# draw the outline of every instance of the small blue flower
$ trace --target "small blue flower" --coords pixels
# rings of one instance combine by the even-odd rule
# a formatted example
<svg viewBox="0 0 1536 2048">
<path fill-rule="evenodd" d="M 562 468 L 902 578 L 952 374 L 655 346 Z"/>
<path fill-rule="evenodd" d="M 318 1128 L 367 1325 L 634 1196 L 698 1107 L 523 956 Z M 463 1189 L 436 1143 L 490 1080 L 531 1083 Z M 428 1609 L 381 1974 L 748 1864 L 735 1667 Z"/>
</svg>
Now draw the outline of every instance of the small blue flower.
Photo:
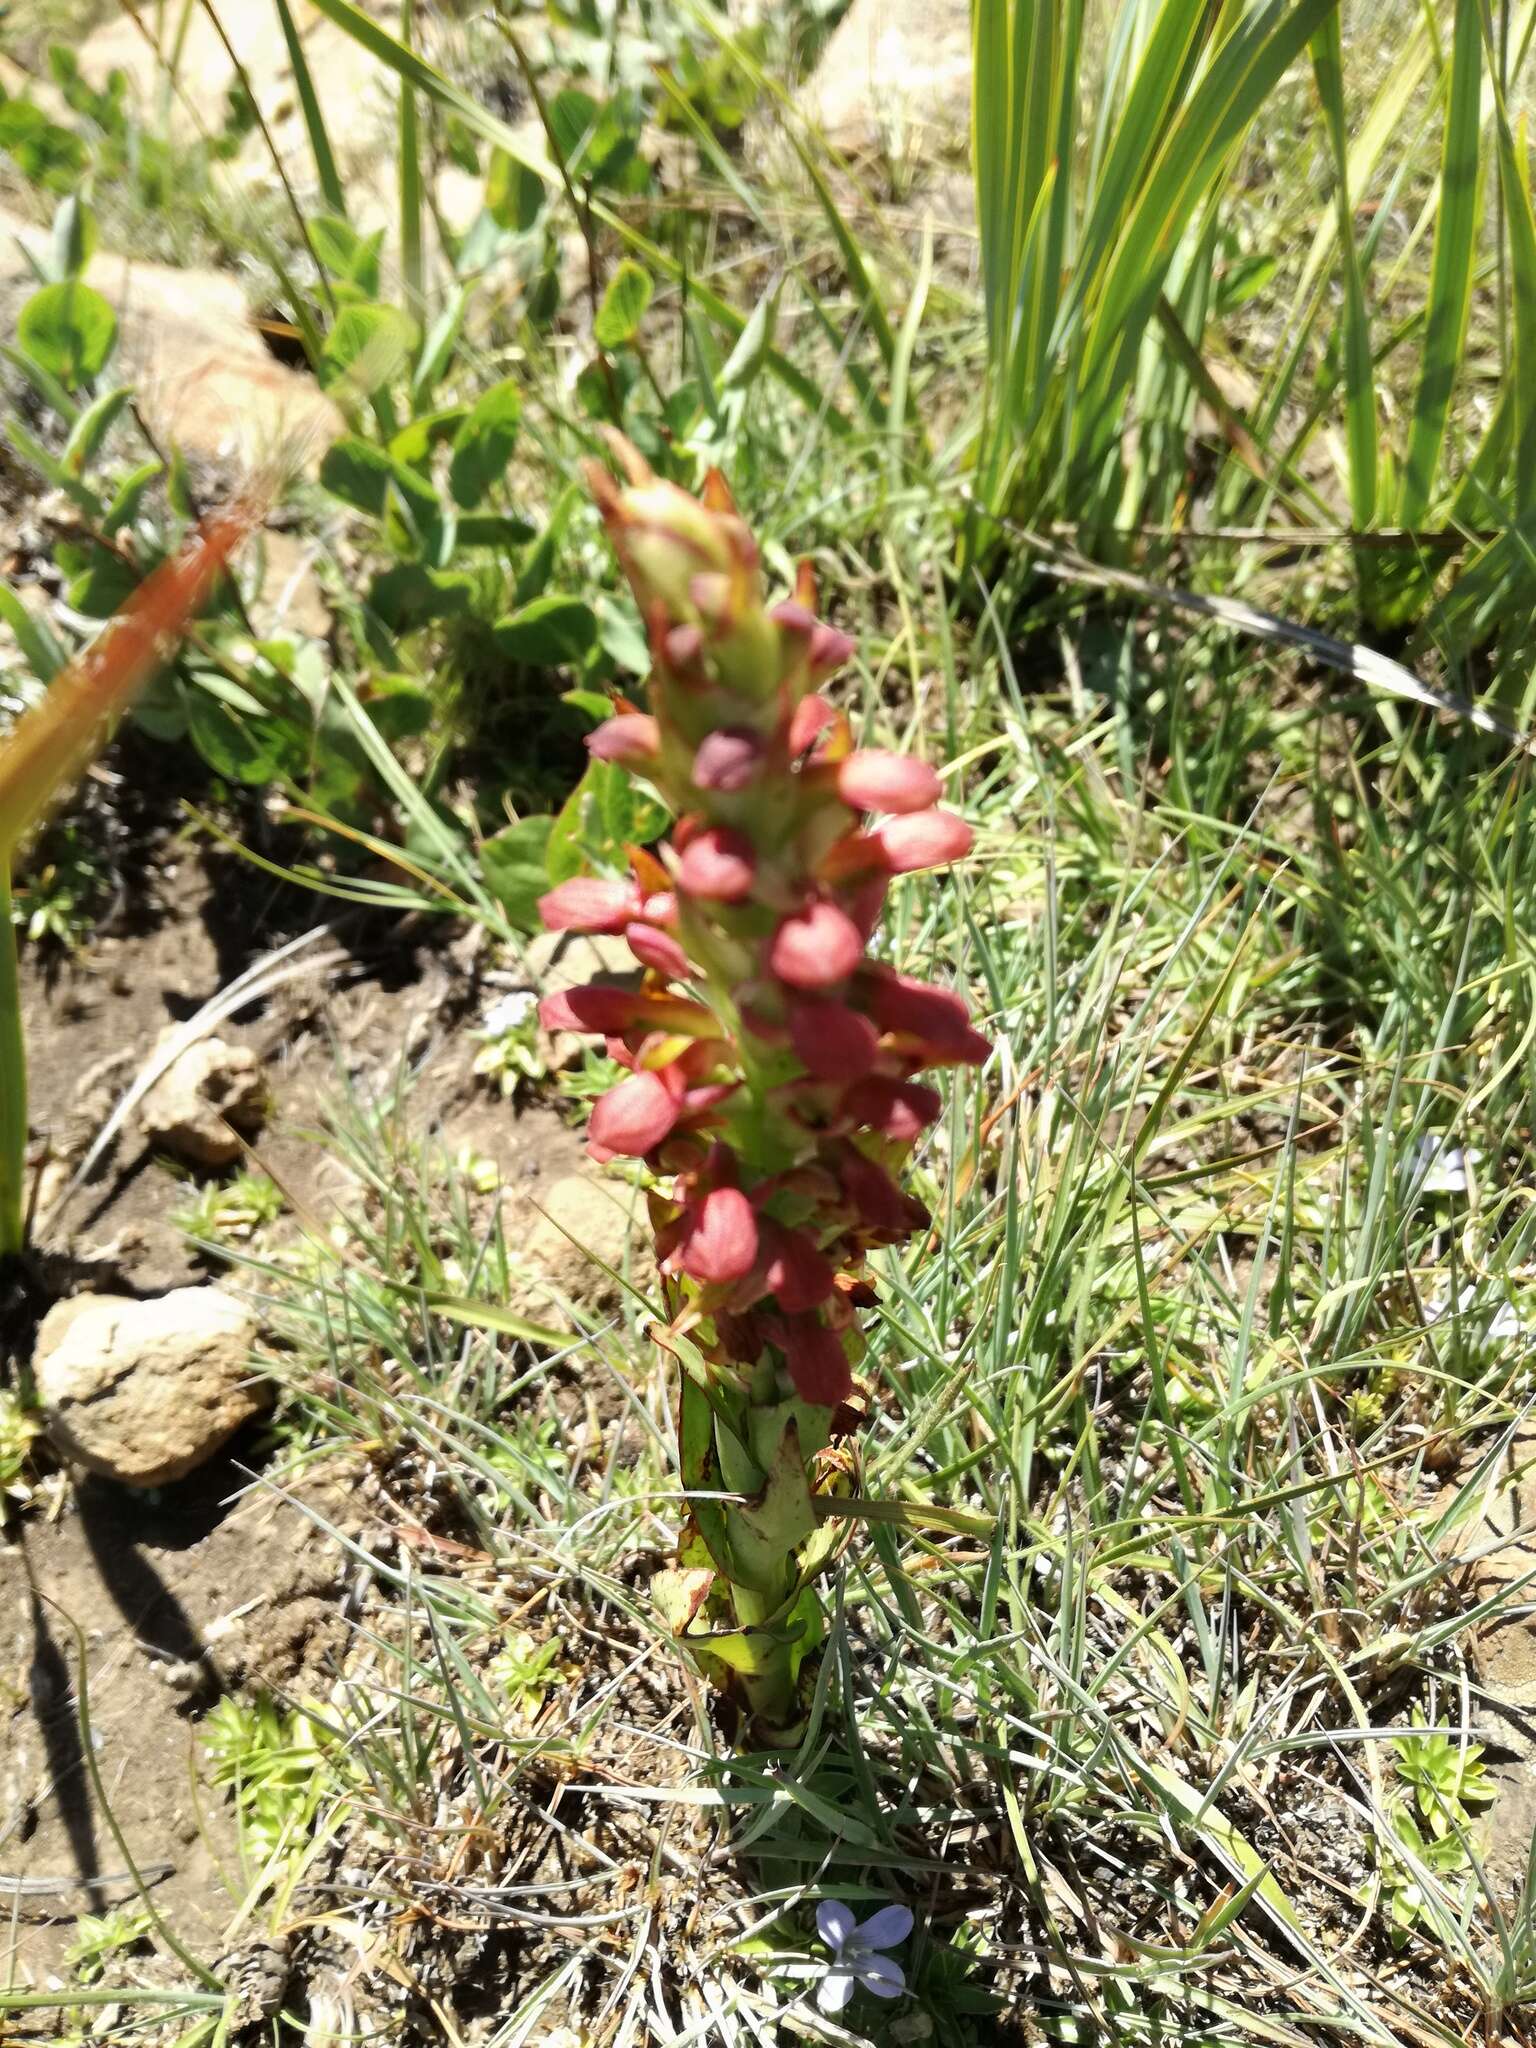
<svg viewBox="0 0 1536 2048">
<path fill-rule="evenodd" d="M 829 2014 L 844 2010 L 858 1985 L 880 1998 L 889 1999 L 902 1995 L 907 1985 L 901 1963 L 879 1952 L 902 1943 L 913 1930 L 913 1915 L 905 1905 L 886 1906 L 856 1925 L 851 1910 L 840 1901 L 824 1900 L 817 1907 L 817 1932 L 834 1957 L 818 1987 L 817 2002 L 822 2012 Z"/>
</svg>

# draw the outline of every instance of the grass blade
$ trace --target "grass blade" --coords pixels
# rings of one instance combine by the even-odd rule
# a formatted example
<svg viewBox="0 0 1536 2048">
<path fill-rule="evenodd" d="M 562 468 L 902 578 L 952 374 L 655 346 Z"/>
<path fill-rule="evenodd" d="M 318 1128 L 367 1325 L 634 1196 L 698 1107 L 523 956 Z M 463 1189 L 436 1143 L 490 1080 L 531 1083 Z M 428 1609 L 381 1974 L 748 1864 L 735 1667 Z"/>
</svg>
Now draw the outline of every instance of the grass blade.
<svg viewBox="0 0 1536 2048">
<path fill-rule="evenodd" d="M 288 0 L 275 0 L 281 30 L 288 53 L 302 113 L 315 161 L 318 184 L 327 206 L 334 213 L 344 218 L 347 212 L 344 190 L 329 139 L 304 46 L 296 28 Z"/>
<path fill-rule="evenodd" d="M 1470 310 L 1481 193 L 1479 141 L 1483 52 L 1478 0 L 1457 0 L 1423 360 L 1413 411 L 1398 517 L 1406 525 L 1420 524 L 1426 516 L 1439 473 L 1452 399 L 1463 356 Z"/>
<path fill-rule="evenodd" d="M 1283 0 L 1264 0 L 1222 44 L 1167 131 L 1144 191 L 1126 212 L 1095 305 L 1081 379 L 1086 398 L 1075 437 L 1079 451 L 1090 454 L 1110 422 L 1112 405 L 1132 374 L 1140 345 L 1174 250 L 1204 194 L 1214 186 L 1282 76 L 1331 12 L 1336 0 L 1304 0 L 1292 7 Z"/>
<path fill-rule="evenodd" d="M 1313 66 L 1329 142 L 1335 161 L 1338 230 L 1344 288 L 1343 359 L 1351 516 L 1356 530 L 1366 530 L 1374 521 L 1377 505 L 1377 409 L 1370 320 L 1351 197 L 1347 127 L 1344 99 L 1342 33 L 1337 13 L 1328 18 L 1312 44 Z"/>
<path fill-rule="evenodd" d="M 420 159 L 421 141 L 414 90 L 408 80 L 402 76 L 399 89 L 398 162 L 402 275 L 409 308 L 419 318 L 425 303 L 423 240 L 423 182 Z M 401 19 L 403 46 L 412 48 L 414 33 L 414 0 L 404 0 Z"/>
<path fill-rule="evenodd" d="M 20 1254 L 25 1242 L 24 1187 L 28 1115 L 27 1067 L 21 1011 L 16 930 L 14 925 L 9 858 L 0 858 L 0 1257 Z"/>
</svg>

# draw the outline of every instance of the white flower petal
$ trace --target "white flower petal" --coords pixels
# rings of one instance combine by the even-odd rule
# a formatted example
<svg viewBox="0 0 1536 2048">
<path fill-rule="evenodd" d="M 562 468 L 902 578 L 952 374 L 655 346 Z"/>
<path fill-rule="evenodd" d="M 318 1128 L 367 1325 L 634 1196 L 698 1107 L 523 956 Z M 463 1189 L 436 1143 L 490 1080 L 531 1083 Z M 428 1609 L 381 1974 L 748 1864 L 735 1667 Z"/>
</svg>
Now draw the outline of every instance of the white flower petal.
<svg viewBox="0 0 1536 2048">
<path fill-rule="evenodd" d="M 871 1950 L 889 1949 L 906 1940 L 913 1928 L 913 1914 L 905 1905 L 893 1904 L 880 1909 L 859 1925 L 855 1931 L 862 1945 Z"/>
<path fill-rule="evenodd" d="M 866 1990 L 883 1999 L 891 1999 L 900 1996 L 906 1989 L 904 1972 L 900 1964 L 888 1956 L 876 1955 L 858 1965 L 858 1981 Z"/>
<path fill-rule="evenodd" d="M 844 1902 L 827 1899 L 818 1904 L 816 1914 L 817 1928 L 821 1939 L 835 1953 L 841 1950 L 854 1932 L 855 1918 L 851 1909 Z"/>
<path fill-rule="evenodd" d="M 851 2000 L 855 1986 L 855 1978 L 852 1970 L 833 1966 L 822 1980 L 817 1990 L 817 2005 L 823 2013 L 830 2014 L 843 2010 Z"/>
<path fill-rule="evenodd" d="M 1448 1142 L 1436 1133 L 1422 1135 L 1415 1148 L 1414 1157 L 1419 1177 L 1420 1192 L 1428 1194 L 1462 1194 L 1469 1190 L 1469 1170 L 1478 1158 L 1477 1152 Z"/>
</svg>

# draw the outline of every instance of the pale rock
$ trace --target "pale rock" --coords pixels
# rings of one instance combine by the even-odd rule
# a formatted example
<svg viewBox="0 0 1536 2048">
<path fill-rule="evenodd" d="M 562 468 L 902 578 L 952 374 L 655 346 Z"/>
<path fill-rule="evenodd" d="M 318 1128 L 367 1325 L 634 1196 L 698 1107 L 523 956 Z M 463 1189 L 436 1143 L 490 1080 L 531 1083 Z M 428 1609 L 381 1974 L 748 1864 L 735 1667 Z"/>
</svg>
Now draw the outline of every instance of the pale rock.
<svg viewBox="0 0 1536 2048">
<path fill-rule="evenodd" d="M 119 255 L 97 254 L 87 269 L 86 280 L 112 302 L 120 320 L 118 371 L 130 381 L 156 437 L 189 453 L 255 470 L 282 451 L 312 470 L 326 447 L 345 430 L 342 415 L 311 377 L 274 360 L 251 321 L 240 282 L 233 274 L 148 263 Z"/>
<path fill-rule="evenodd" d="M 57 1304 L 42 1321 L 32 1366 L 51 1439 L 60 1453 L 88 1469 L 128 1485 L 147 1487 L 171 1483 L 203 1464 L 243 1425 L 270 1404 L 271 1385 L 253 1375 L 250 1354 L 256 1334 L 256 1319 L 245 1305 L 215 1286 L 181 1288 L 147 1301 L 87 1293 Z"/>
<path fill-rule="evenodd" d="M 138 1124 L 147 1142 L 195 1165 L 217 1167 L 231 1164 L 243 1155 L 237 1131 L 248 1135 L 261 1127 L 268 1097 L 260 1064 L 250 1048 L 232 1045 L 216 1037 L 202 1039 L 189 1046 L 148 1091 L 138 1109 Z M 175 1026 L 161 1035 L 161 1045 L 176 1032 Z"/>
<path fill-rule="evenodd" d="M 564 1174 L 539 1194 L 536 1205 L 529 1197 L 506 1196 L 503 1214 L 504 1232 L 514 1264 L 510 1303 L 515 1312 L 542 1323 L 571 1327 L 565 1303 L 591 1314 L 607 1313 L 618 1307 L 625 1291 L 612 1274 L 619 1274 L 643 1292 L 654 1285 L 655 1271 L 643 1194 L 622 1181 L 591 1170 Z"/>
<path fill-rule="evenodd" d="M 146 423 L 162 446 L 176 445 L 188 456 L 231 462 L 243 471 L 257 470 L 276 453 L 313 472 L 327 446 L 344 431 L 344 418 L 311 377 L 275 361 L 250 318 L 241 284 L 233 273 L 164 265 L 99 251 L 87 267 L 84 281 L 108 300 L 118 317 L 119 335 L 112 373 L 131 386 Z M 45 258 L 52 237 L 49 228 L 0 212 L 0 314 L 9 326 L 36 282 L 26 257 Z"/>
<path fill-rule="evenodd" d="M 969 0 L 855 0 L 832 36 L 802 96 L 802 106 L 837 148 L 844 151 L 878 150 L 893 156 L 957 156 L 969 151 L 972 62 Z"/>
<path fill-rule="evenodd" d="M 1497 1889 L 1512 1890 L 1523 1881 L 1536 1827 L 1536 1627 L 1530 1584 L 1536 1561 L 1531 1532 L 1536 1526 L 1536 1437 L 1526 1428 L 1518 1430 L 1478 1489 L 1447 1487 L 1439 1505 L 1460 1499 L 1469 1510 L 1447 1538 L 1444 1549 L 1466 1558 L 1463 1598 L 1470 1604 L 1492 1603 L 1468 1642 L 1474 1685 L 1472 1715 L 1474 1736 L 1496 1747 L 1489 1769 L 1498 1793 L 1494 1805 L 1477 1813 L 1474 1834 L 1487 1874 Z"/>
<path fill-rule="evenodd" d="M 523 961 L 535 991 L 542 998 L 591 982 L 638 988 L 642 969 L 624 941 L 616 936 L 544 931 L 526 941 Z M 592 1035 L 564 1031 L 540 1034 L 545 1066 L 552 1072 L 578 1063 L 586 1048 L 599 1048 L 601 1042 Z"/>
<path fill-rule="evenodd" d="M 332 626 L 332 614 L 315 571 L 316 549 L 297 534 L 269 530 L 260 537 L 260 584 L 248 607 L 253 628 L 260 639 L 296 634 L 309 639 L 325 640 Z"/>
<path fill-rule="evenodd" d="M 301 181 L 311 161 L 291 60 L 275 7 L 248 2 L 219 11 L 229 48 L 204 9 L 194 8 L 184 22 L 182 9 L 164 11 L 164 45 L 159 45 L 125 12 L 114 15 L 85 38 L 78 53 L 83 77 L 99 90 L 115 70 L 124 74 L 131 97 L 172 139 L 196 137 L 201 130 L 218 131 L 229 92 L 237 80 L 235 58 L 285 162 L 299 167 Z M 294 0 L 292 12 L 321 104 L 331 148 L 341 160 L 375 144 L 393 97 L 388 75 L 355 38 L 322 16 L 311 0 Z M 250 137 L 244 150 L 252 168 L 271 174 L 271 158 L 259 132 Z M 391 35 L 399 35 L 399 8 L 394 6 L 366 8 Z M 143 10 L 143 21 L 152 31 L 156 13 Z M 175 45 L 174 84 L 166 58 Z"/>
</svg>

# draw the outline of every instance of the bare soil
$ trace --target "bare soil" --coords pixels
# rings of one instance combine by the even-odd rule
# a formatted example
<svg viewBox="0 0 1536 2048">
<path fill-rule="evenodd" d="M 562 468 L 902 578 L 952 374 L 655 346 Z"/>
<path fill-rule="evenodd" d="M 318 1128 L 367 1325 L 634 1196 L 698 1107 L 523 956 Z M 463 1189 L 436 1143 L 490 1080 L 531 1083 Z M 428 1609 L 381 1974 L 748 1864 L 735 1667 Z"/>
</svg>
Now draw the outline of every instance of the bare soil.
<svg viewBox="0 0 1536 2048">
<path fill-rule="evenodd" d="M 268 1079 L 273 1110 L 253 1154 L 312 1223 L 361 1197 L 316 1128 L 344 1090 L 388 1098 L 408 1071 L 411 1126 L 496 1160 L 504 1187 L 531 1191 L 577 1164 L 581 1139 L 545 1106 L 515 1110 L 472 1074 L 472 1027 L 482 1006 L 476 935 L 449 923 L 327 916 L 336 906 L 177 834 L 169 822 L 174 756 L 128 738 L 107 757 L 86 811 L 104 802 L 116 898 L 86 946 L 70 956 L 29 948 L 22 964 L 39 1243 L 26 1276 L 0 1288 L 0 1374 L 25 1372 L 36 1322 L 52 1300 L 88 1287 L 146 1295 L 209 1277 L 172 1218 L 197 1190 L 192 1170 L 156 1156 L 130 1122 L 88 1182 L 61 1203 L 64 1186 L 167 1025 L 184 1021 L 253 962 L 318 924 L 330 926 L 309 951 L 332 965 L 283 984 L 218 1027 L 219 1036 L 254 1050 Z M 155 1908 L 192 1952 L 214 1961 L 245 1890 L 226 1794 L 209 1784 L 197 1733 L 201 1717 L 231 1687 L 302 1697 L 326 1692 L 355 1634 L 342 1550 L 311 1518 L 360 1534 L 371 1511 L 373 1476 L 329 1463 L 306 1482 L 303 1507 L 269 1485 L 271 1443 L 256 1423 L 203 1471 L 154 1494 L 60 1474 L 0 1537 L 0 1922 L 5 1928 L 0 1983 L 43 1984 L 63 1966 L 78 1916 L 135 1900 L 128 1860 L 150 1874 Z M 101 1788 L 86 1765 L 81 1675 Z"/>
<path fill-rule="evenodd" d="M 248 1491 L 257 1440 L 250 1435 L 200 1473 L 149 1496 L 97 1479 L 81 1480 L 55 1520 L 24 1519 L 0 1557 L 0 1898 L 8 1919 L 3 1980 L 40 1981 L 59 1967 L 73 1937 L 73 1917 L 135 1899 L 128 1859 L 145 1874 L 157 1909 L 193 1953 L 214 1956 L 245 1890 L 226 1796 L 210 1785 L 197 1740 L 197 1720 L 223 1691 L 241 1680 L 288 1686 L 314 1680 L 338 1663 L 350 1633 L 342 1609 L 342 1551 L 296 1506 L 267 1490 Z M 81 1680 L 97 1773 L 87 1766 Z"/>
<path fill-rule="evenodd" d="M 479 934 L 446 921 L 334 912 L 334 901 L 274 880 L 246 861 L 136 819 L 114 878 L 116 899 L 86 945 L 73 953 L 30 949 L 22 964 L 37 1239 L 49 1293 L 70 1293 L 85 1285 L 152 1294 L 202 1278 L 195 1253 L 173 1220 L 206 1175 L 153 1152 L 131 1118 L 84 1185 L 68 1193 L 74 1171 L 168 1026 L 187 1021 L 239 974 L 304 933 L 322 929 L 291 964 L 299 971 L 215 1027 L 217 1036 L 255 1052 L 267 1080 L 272 1109 L 253 1158 L 313 1219 L 348 1198 L 349 1181 L 313 1136 L 325 1110 L 348 1088 L 363 1098 L 385 1099 L 409 1076 L 412 1122 L 453 1149 L 467 1144 L 496 1161 L 505 1187 L 526 1186 L 576 1166 L 580 1139 L 548 1109 L 506 1105 L 472 1074 L 474 1024 L 485 999 L 479 985 Z M 105 764 L 114 820 L 131 797 L 125 786 L 137 775 L 175 773 L 168 750 L 130 741 Z M 18 1324 L 6 1333 L 13 1358 L 26 1359 L 31 1331 Z"/>
</svg>

